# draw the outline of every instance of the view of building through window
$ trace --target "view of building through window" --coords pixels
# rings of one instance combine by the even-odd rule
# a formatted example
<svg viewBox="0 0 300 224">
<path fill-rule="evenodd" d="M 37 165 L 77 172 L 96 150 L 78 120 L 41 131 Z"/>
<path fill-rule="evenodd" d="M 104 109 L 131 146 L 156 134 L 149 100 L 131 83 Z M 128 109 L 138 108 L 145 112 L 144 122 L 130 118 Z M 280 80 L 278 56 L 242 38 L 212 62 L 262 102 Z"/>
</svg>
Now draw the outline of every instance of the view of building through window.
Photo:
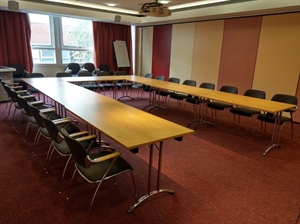
<svg viewBox="0 0 300 224">
<path fill-rule="evenodd" d="M 34 63 L 60 64 L 64 64 L 72 62 L 76 62 L 80 63 L 87 62 L 93 62 L 93 40 L 92 21 L 74 18 L 60 17 L 48 16 L 50 15 L 34 14 L 30 13 L 31 31 L 31 43 L 33 59 Z M 54 38 L 56 37 L 61 37 L 60 40 Z M 61 48 L 60 52 L 56 52 Z"/>
</svg>

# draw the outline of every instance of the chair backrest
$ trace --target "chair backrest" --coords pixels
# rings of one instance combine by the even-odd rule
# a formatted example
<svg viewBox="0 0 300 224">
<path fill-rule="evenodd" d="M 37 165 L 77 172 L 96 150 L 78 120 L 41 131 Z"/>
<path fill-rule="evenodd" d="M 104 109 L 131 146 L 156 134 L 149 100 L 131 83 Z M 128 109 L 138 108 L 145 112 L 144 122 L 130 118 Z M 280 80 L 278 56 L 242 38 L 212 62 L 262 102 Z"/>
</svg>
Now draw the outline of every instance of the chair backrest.
<svg viewBox="0 0 300 224">
<path fill-rule="evenodd" d="M 197 84 L 195 80 L 186 80 L 182 83 L 183 85 L 196 86 L 196 84 Z"/>
<path fill-rule="evenodd" d="M 7 84 L 3 84 L 3 86 L 9 98 L 11 98 L 13 101 L 13 95 L 12 97 L 11 89 Z M 2 80 L 1 82 L 3 82 Z"/>
<path fill-rule="evenodd" d="M 271 100 L 274 101 L 285 103 L 296 105 L 297 105 L 297 97 L 292 95 L 282 94 L 275 94 L 272 98 Z M 286 110 L 287 112 L 291 110 Z"/>
<path fill-rule="evenodd" d="M 20 77 L 25 77 L 26 73 L 26 72 L 23 66 L 21 65 L 8 65 L 7 67 L 15 68 L 17 70 L 13 72 L 13 77 L 18 77 L 22 78 Z"/>
<path fill-rule="evenodd" d="M 72 154 L 72 155 L 76 162 L 77 163 L 83 167 L 86 167 L 85 163 L 85 159 L 88 154 L 87 153 L 87 152 L 83 146 L 77 140 L 70 137 L 69 138 L 69 134 L 63 127 L 60 131 L 64 138 Z"/>
<path fill-rule="evenodd" d="M 164 81 L 165 80 L 165 76 L 160 75 L 158 76 L 154 79 Z"/>
<path fill-rule="evenodd" d="M 71 70 L 72 70 L 71 73 L 72 74 L 77 74 L 79 72 L 81 68 L 79 64 L 77 63 L 70 63 L 65 67 L 67 68 Z"/>
<path fill-rule="evenodd" d="M 81 68 L 85 69 L 90 72 L 93 72 L 95 69 L 95 65 L 93 63 L 89 62 L 85 63 L 84 63 Z"/>
<path fill-rule="evenodd" d="M 59 132 L 60 132 L 56 125 L 49 119 L 46 116 L 46 115 L 40 112 L 39 113 L 39 118 L 41 121 L 43 125 L 47 130 L 51 138 L 54 142 L 59 143 L 60 141 L 60 139 L 58 137 Z"/>
<path fill-rule="evenodd" d="M 170 77 L 168 80 L 168 82 L 176 83 L 179 84 L 180 83 L 180 79 L 175 77 Z"/>
<path fill-rule="evenodd" d="M 100 65 L 99 69 L 101 70 L 99 71 L 105 71 L 109 73 L 111 72 L 111 70 L 109 66 L 107 65 Z"/>
<path fill-rule="evenodd" d="M 78 74 L 78 77 L 83 77 L 92 76 L 92 72 L 91 74 L 90 72 L 81 70 Z"/>
<path fill-rule="evenodd" d="M 105 71 L 98 70 L 100 71 L 97 72 L 97 76 L 109 76 L 110 75 L 109 72 Z"/>
<path fill-rule="evenodd" d="M 57 74 L 56 72 L 56 77 L 72 77 L 72 74 L 70 73 L 62 72 L 58 72 Z"/>
<path fill-rule="evenodd" d="M 200 88 L 202 88 L 214 90 L 215 88 L 215 84 L 211 83 L 204 82 L 200 84 L 199 87 Z"/>
<path fill-rule="evenodd" d="M 44 78 L 44 75 L 41 73 L 27 73 L 26 76 L 26 78 Z"/>
<path fill-rule="evenodd" d="M 28 104 L 28 107 L 30 111 L 30 114 L 34 117 L 36 122 L 38 126 L 43 128 L 44 126 L 42 118 L 41 118 L 39 109 L 30 104 Z"/>
<path fill-rule="evenodd" d="M 235 94 L 239 93 L 238 92 L 238 88 L 233 86 L 229 86 L 225 85 L 226 86 L 222 86 L 219 91 L 230 93 Z"/>
<path fill-rule="evenodd" d="M 265 91 L 252 89 L 249 89 L 245 91 L 244 96 L 247 96 L 257 98 L 264 99 L 266 98 L 266 94 Z"/>
<path fill-rule="evenodd" d="M 147 73 L 147 75 L 146 73 L 144 77 L 147 78 L 152 78 L 153 74 L 149 73 Z"/>
<path fill-rule="evenodd" d="M 124 71 L 115 71 L 114 75 L 126 75 L 126 72 Z"/>
<path fill-rule="evenodd" d="M 13 102 L 17 102 L 17 97 L 18 93 L 13 89 L 12 90 L 9 86 L 5 85 L 5 86 L 9 88 L 7 88 L 8 94 L 11 98 Z"/>
<path fill-rule="evenodd" d="M 37 100 L 34 98 L 32 98 L 28 99 L 28 101 L 20 96 L 21 95 L 17 95 L 17 101 L 20 107 L 23 108 L 28 116 L 34 116 L 31 114 L 31 110 L 30 110 L 28 102 L 32 102 Z"/>
</svg>

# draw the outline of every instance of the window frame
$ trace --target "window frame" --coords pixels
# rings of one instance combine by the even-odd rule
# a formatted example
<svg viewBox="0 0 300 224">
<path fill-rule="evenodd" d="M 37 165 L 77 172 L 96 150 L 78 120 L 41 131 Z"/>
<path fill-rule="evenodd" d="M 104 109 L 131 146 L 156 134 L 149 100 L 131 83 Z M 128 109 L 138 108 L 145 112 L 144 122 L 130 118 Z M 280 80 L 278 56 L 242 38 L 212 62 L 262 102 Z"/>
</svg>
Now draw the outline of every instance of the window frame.
<svg viewBox="0 0 300 224">
<path fill-rule="evenodd" d="M 38 63 L 34 63 L 34 66 L 38 66 L 42 65 L 49 66 L 58 66 L 65 65 L 69 63 L 63 63 L 63 58 L 62 51 L 65 50 L 70 51 L 74 51 L 91 52 L 92 55 L 94 54 L 93 50 L 94 52 L 93 46 L 91 47 L 80 47 L 63 45 L 63 39 L 62 41 L 63 36 L 62 17 L 66 17 L 64 16 L 52 15 L 37 13 L 31 13 L 34 14 L 46 15 L 49 17 L 50 33 L 51 45 L 37 45 L 31 44 L 31 49 L 38 50 L 54 50 L 54 63 L 48 63 L 42 62 Z M 88 61 L 94 63 L 94 57 L 92 56 L 91 59 L 93 61 Z M 77 19 L 81 19 L 83 18 L 73 17 L 69 17 L 72 18 Z M 86 19 L 82 19 L 85 20 L 89 20 L 92 24 L 92 20 Z M 41 51 L 39 51 L 39 54 L 41 54 Z M 40 58 L 41 60 L 41 55 Z"/>
</svg>

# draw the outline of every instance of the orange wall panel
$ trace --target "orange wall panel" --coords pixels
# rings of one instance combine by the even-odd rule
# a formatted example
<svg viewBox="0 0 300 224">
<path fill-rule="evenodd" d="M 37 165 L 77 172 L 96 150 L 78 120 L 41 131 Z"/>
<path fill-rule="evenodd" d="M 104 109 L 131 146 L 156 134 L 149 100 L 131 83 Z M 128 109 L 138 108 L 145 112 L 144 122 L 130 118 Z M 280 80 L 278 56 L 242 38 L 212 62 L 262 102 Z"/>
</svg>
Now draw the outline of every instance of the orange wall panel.
<svg viewBox="0 0 300 224">
<path fill-rule="evenodd" d="M 220 64 L 218 87 L 219 88 L 223 85 L 231 85 L 235 86 L 239 88 L 239 94 L 243 94 L 247 89 L 251 89 L 252 87 L 259 41 L 262 18 L 263 17 L 259 16 L 255 17 L 232 19 L 225 20 L 223 40 Z"/>
</svg>

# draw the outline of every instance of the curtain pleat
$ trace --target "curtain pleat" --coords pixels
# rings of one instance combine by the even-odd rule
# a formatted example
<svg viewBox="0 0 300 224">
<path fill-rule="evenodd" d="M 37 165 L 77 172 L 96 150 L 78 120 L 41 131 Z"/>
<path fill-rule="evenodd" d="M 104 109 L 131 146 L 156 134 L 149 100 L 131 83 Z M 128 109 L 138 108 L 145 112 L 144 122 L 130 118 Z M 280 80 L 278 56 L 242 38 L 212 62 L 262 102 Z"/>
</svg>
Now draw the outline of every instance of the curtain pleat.
<svg viewBox="0 0 300 224">
<path fill-rule="evenodd" d="M 22 65 L 27 72 L 32 72 L 33 66 L 33 62 L 30 41 L 31 35 L 30 22 L 29 17 L 27 13 L 12 12 L 8 11 L 0 10 L 0 34 L 1 32 L 0 39 L 0 65 L 6 66 L 11 65 Z"/>
<path fill-rule="evenodd" d="M 131 27 L 126 25 L 113 24 L 109 23 L 97 22 L 93 22 L 94 50 L 94 59 L 96 67 L 100 68 L 100 65 L 108 65 L 112 71 L 119 71 L 121 70 L 126 72 L 126 74 L 132 74 L 132 50 L 131 31 Z M 126 41 L 129 57 L 130 63 L 130 67 L 126 68 L 118 68 L 117 65 L 114 52 L 113 43 L 114 40 L 121 40 Z"/>
</svg>

